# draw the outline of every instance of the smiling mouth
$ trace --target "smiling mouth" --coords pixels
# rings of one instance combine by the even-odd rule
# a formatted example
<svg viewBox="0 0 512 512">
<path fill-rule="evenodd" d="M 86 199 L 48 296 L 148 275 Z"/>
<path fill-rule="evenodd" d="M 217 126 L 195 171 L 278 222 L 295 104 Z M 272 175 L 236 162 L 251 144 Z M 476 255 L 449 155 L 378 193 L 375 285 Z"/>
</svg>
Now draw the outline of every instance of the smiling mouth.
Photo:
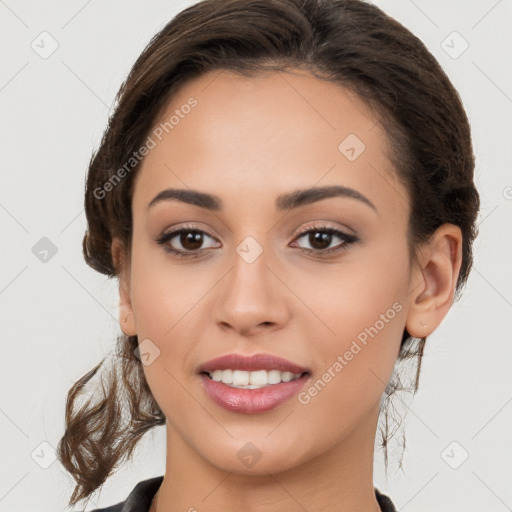
<svg viewBox="0 0 512 512">
<path fill-rule="evenodd" d="M 245 414 L 255 414 L 264 413 L 276 408 L 292 399 L 311 377 L 312 373 L 311 369 L 272 354 L 260 353 L 249 355 L 237 353 L 223 355 L 202 364 L 197 369 L 203 389 L 210 399 L 219 406 L 231 412 Z"/>
<path fill-rule="evenodd" d="M 214 381 L 222 383 L 230 387 L 240 389 L 258 389 L 273 386 L 278 384 L 290 382 L 298 379 L 304 375 L 308 375 L 308 372 L 296 373 L 292 373 L 287 371 L 271 370 L 263 370 L 251 371 L 232 369 L 218 369 L 210 372 L 201 372 Z"/>
</svg>

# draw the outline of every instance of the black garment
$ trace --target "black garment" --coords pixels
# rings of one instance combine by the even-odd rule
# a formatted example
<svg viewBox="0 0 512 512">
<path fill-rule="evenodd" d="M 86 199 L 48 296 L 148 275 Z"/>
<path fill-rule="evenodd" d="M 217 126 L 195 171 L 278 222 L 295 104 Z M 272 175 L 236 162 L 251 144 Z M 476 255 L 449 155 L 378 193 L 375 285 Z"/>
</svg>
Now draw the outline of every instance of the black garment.
<svg viewBox="0 0 512 512">
<path fill-rule="evenodd" d="M 148 512 L 153 498 L 160 486 L 163 480 L 163 476 L 160 476 L 139 482 L 134 488 L 126 500 L 115 505 L 104 508 L 94 510 L 91 512 Z M 382 512 L 396 512 L 396 509 L 390 498 L 382 494 L 375 487 L 375 494 Z"/>
</svg>

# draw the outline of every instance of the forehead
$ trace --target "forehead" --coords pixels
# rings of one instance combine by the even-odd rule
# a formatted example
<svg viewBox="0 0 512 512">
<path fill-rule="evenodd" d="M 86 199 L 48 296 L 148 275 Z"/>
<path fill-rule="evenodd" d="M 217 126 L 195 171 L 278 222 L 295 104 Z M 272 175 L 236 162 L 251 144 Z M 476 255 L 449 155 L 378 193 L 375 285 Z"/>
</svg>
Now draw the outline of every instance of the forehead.
<svg viewBox="0 0 512 512">
<path fill-rule="evenodd" d="M 290 72 L 265 72 L 253 77 L 242 76 L 226 70 L 216 70 L 205 74 L 181 87 L 174 95 L 154 124 L 150 135 L 155 145 L 145 157 L 137 174 L 133 202 L 134 208 L 147 205 L 158 192 L 167 187 L 188 188 L 205 191 L 223 197 L 231 197 L 241 203 L 263 196 L 276 196 L 294 189 L 337 184 L 361 190 L 376 204 L 387 201 L 405 199 L 395 171 L 386 155 L 390 147 L 381 122 L 358 96 L 337 84 L 321 80 L 302 70 Z"/>
</svg>

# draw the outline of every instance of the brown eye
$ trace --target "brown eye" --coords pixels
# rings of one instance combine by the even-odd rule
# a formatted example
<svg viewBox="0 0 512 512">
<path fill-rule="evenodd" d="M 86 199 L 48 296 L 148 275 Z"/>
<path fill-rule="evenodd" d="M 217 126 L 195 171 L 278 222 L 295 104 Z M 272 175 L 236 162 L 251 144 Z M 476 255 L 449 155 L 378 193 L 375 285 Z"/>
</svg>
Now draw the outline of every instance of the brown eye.
<svg viewBox="0 0 512 512">
<path fill-rule="evenodd" d="M 204 247 L 207 239 L 215 240 L 202 230 L 187 228 L 181 228 L 165 234 L 155 241 L 159 244 L 164 246 L 164 250 L 173 254 L 181 256 L 199 256 L 202 250 L 212 248 L 212 245 Z"/>
<path fill-rule="evenodd" d="M 187 250 L 192 250 L 190 251 L 196 250 L 200 248 L 203 242 L 203 237 L 201 232 L 195 231 L 191 231 L 187 232 L 183 232 L 179 234 L 179 240 L 183 248 Z"/>
<path fill-rule="evenodd" d="M 327 248 L 331 244 L 332 238 L 332 234 L 330 233 L 317 231 L 315 232 L 309 232 L 309 242 L 315 249 L 322 250 Z"/>
<path fill-rule="evenodd" d="M 317 227 L 305 231 L 298 236 L 297 239 L 306 239 L 310 247 L 301 247 L 302 251 L 308 254 L 315 253 L 320 255 L 328 253 L 334 253 L 346 249 L 351 244 L 359 240 L 356 236 L 347 234 L 337 229 L 325 227 Z M 341 241 L 335 247 L 331 247 L 331 244 L 337 239 Z"/>
</svg>

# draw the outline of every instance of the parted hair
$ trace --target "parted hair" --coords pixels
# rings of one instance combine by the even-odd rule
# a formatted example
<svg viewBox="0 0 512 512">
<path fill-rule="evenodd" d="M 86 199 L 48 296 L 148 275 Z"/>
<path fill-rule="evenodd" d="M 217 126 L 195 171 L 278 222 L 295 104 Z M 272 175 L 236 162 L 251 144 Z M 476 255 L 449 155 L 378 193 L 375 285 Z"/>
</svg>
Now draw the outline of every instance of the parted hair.
<svg viewBox="0 0 512 512">
<path fill-rule="evenodd" d="M 83 240 L 83 253 L 88 266 L 111 278 L 119 277 L 119 268 L 115 268 L 111 252 L 112 239 L 118 236 L 127 249 L 131 248 L 132 226 L 131 196 L 139 163 L 105 195 L 98 194 L 143 144 L 159 116 L 179 87 L 206 72 L 228 70 L 250 78 L 260 72 L 301 69 L 355 92 L 375 114 L 390 143 L 390 159 L 399 178 L 408 192 L 411 206 L 408 235 L 411 254 L 442 224 L 451 223 L 460 227 L 462 234 L 462 260 L 456 291 L 457 299 L 472 267 L 472 248 L 480 199 L 473 181 L 474 159 L 469 123 L 459 95 L 435 58 L 415 35 L 376 6 L 361 0 L 203 0 L 181 11 L 154 36 L 136 61 L 116 96 L 114 108 L 98 148 L 91 157 L 85 186 L 85 208 L 87 227 Z M 137 443 L 147 431 L 166 422 L 165 416 L 154 399 L 144 376 L 143 365 L 135 353 L 138 343 L 137 336 L 117 336 L 112 356 L 106 357 L 74 384 L 68 392 L 65 414 L 65 430 L 57 449 L 59 460 L 76 481 L 69 505 L 87 498 L 132 454 Z M 415 363 L 414 393 L 417 388 L 426 338 L 413 338 L 405 329 L 397 362 L 411 360 Z M 396 366 L 381 403 L 381 415 L 386 416 L 380 435 L 387 468 L 387 446 L 389 438 L 388 401 L 395 391 L 404 388 Z"/>
</svg>

